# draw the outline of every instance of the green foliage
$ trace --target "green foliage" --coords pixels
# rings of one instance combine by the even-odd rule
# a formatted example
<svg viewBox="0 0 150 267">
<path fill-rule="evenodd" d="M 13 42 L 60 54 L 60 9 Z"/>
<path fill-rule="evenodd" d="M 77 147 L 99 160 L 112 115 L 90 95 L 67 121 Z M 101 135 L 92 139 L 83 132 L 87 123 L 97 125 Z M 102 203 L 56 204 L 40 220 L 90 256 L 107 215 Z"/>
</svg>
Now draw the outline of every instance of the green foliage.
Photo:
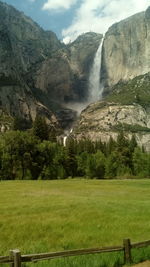
<svg viewBox="0 0 150 267">
<path fill-rule="evenodd" d="M 76 151 L 77 145 L 76 141 L 72 138 L 69 138 L 68 143 L 67 141 L 66 152 L 66 160 L 65 164 L 67 173 L 67 176 L 73 177 L 77 175 L 77 166 Z"/>
<path fill-rule="evenodd" d="M 150 154 L 138 148 L 135 136 L 132 136 L 131 140 L 127 139 L 121 130 L 116 142 L 111 137 L 107 144 L 100 141 L 95 142 L 95 143 L 87 139 L 78 141 L 70 137 L 67 141 L 66 147 L 54 142 L 47 140 L 41 140 L 44 136 L 44 130 L 41 137 L 33 135 L 32 132 L 11 131 L 1 135 L 0 142 L 0 180 L 30 179 L 35 180 L 40 179 L 44 180 L 63 179 L 70 177 L 76 177 L 76 176 L 101 179 L 106 178 L 125 177 L 125 178 L 134 176 L 143 177 L 150 177 Z"/>
<path fill-rule="evenodd" d="M 89 153 L 88 155 L 86 167 L 86 173 L 87 177 L 92 178 L 97 178 L 101 179 L 104 178 L 105 170 L 105 158 L 104 154 L 100 151 L 95 152 L 97 153 L 90 155 Z"/>
<path fill-rule="evenodd" d="M 37 137 L 42 141 L 43 140 L 48 140 L 49 138 L 49 132 L 48 127 L 46 123 L 45 118 L 41 117 L 42 116 L 37 115 L 33 124 L 33 134 Z"/>
<path fill-rule="evenodd" d="M 105 169 L 106 167 L 105 177 L 108 178 L 113 178 L 117 176 L 117 171 L 119 167 L 118 156 L 119 155 L 115 152 L 112 152 L 108 157 L 107 159 Z"/>
<path fill-rule="evenodd" d="M 145 177 L 150 177 L 150 154 L 143 153 L 141 149 L 137 147 L 138 148 L 135 148 L 133 155 L 133 159 L 134 173 L 136 176 L 144 178 Z"/>
<path fill-rule="evenodd" d="M 26 120 L 25 118 L 19 117 L 15 117 L 13 123 L 13 128 L 12 126 L 13 130 L 25 130 L 31 128 L 32 125 L 30 121 Z"/>
<path fill-rule="evenodd" d="M 149 73 L 142 75 L 138 76 L 131 80 L 126 82 L 120 82 L 112 88 L 111 93 L 104 99 L 107 101 L 119 103 L 125 105 L 127 104 L 128 105 L 135 103 L 139 104 L 145 108 L 149 107 L 150 101 L 150 73 Z"/>
<path fill-rule="evenodd" d="M 150 132 L 150 128 L 142 126 L 135 124 L 134 125 L 123 123 L 119 123 L 111 128 L 116 131 L 125 131 L 133 133 L 140 132 L 148 132 L 148 133 Z"/>
<path fill-rule="evenodd" d="M 31 168 L 32 164 L 34 164 L 34 159 L 35 153 L 34 155 L 36 145 L 38 142 L 36 138 L 26 132 L 14 131 L 10 132 L 7 132 L 1 140 L 1 172 L 0 170 L 1 179 L 25 179 L 32 178 L 32 173 Z M 30 171 L 31 173 L 28 178 L 28 171 Z"/>
</svg>

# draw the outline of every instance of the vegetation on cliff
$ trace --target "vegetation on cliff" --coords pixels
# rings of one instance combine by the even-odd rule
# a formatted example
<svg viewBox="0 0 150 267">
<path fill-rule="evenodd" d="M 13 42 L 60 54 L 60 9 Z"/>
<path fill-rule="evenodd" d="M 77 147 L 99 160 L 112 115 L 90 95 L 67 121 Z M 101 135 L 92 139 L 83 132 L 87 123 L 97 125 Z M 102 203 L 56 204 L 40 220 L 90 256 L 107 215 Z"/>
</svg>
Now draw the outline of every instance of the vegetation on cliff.
<svg viewBox="0 0 150 267">
<path fill-rule="evenodd" d="M 121 81 L 112 87 L 110 92 L 109 90 L 109 92 L 108 96 L 106 96 L 105 100 L 111 102 L 119 103 L 123 105 L 131 105 L 134 103 L 136 103 L 140 105 L 145 108 L 148 108 L 150 104 L 150 72 L 143 75 L 138 76 L 131 80 L 125 82 Z"/>
</svg>

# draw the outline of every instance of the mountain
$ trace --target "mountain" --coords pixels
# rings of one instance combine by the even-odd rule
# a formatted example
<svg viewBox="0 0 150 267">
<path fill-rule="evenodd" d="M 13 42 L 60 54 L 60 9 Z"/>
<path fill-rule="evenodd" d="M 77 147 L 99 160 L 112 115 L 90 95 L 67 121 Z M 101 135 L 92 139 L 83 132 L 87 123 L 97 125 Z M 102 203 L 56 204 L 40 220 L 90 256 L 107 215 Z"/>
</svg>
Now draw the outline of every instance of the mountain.
<svg viewBox="0 0 150 267">
<path fill-rule="evenodd" d="M 14 8 L 4 3 L 0 2 L 0 63 L 0 104 L 2 109 L 10 114 L 10 115 L 15 116 L 24 117 L 28 121 L 33 120 L 38 112 L 46 115 L 49 120 L 55 122 L 56 120 L 53 115 L 51 111 L 46 108 L 46 107 L 36 100 L 32 92 L 32 88 L 29 87 L 27 79 L 28 73 L 32 74 L 32 69 L 38 64 L 44 60 L 47 56 L 51 56 L 51 54 L 61 46 L 61 45 L 54 33 L 50 32 L 45 32 L 35 23 L 31 19 L 27 17 L 22 13 L 18 11 Z"/>
<path fill-rule="evenodd" d="M 150 6 L 145 12 L 141 12 L 111 26 L 106 33 L 104 38 L 102 50 L 101 81 L 101 85 L 104 85 L 103 97 L 102 101 L 95 102 L 90 105 L 82 112 L 79 120 L 74 130 L 74 134 L 77 139 L 84 138 L 89 138 L 93 140 L 101 139 L 102 141 L 107 142 L 110 137 L 117 138 L 118 132 L 123 131 L 128 139 L 134 134 L 139 145 L 144 147 L 146 151 L 150 151 Z"/>
<path fill-rule="evenodd" d="M 33 121 L 35 117 L 38 113 L 46 117 L 48 122 L 54 124 L 58 124 L 62 122 L 61 126 L 65 126 L 74 119 L 76 115 L 75 112 L 67 108 L 65 104 L 71 101 L 81 101 L 86 98 L 88 93 L 87 89 L 88 77 L 90 66 L 100 42 L 102 35 L 94 33 L 88 33 L 81 36 L 74 42 L 67 46 L 61 43 L 53 32 L 49 31 L 45 31 L 29 18 L 11 6 L 4 3 L 0 2 L 0 63 L 0 109 L 14 117 L 22 117 L 28 121 Z"/>
<path fill-rule="evenodd" d="M 101 80 L 105 87 L 110 87 L 115 84 L 122 80 L 128 80 L 133 78 L 139 75 L 149 72 L 150 68 L 150 6 L 146 11 L 134 15 L 126 19 L 111 26 L 108 30 L 106 34 L 104 39 L 103 48 L 102 68 Z"/>
<path fill-rule="evenodd" d="M 89 105 L 81 114 L 80 119 L 76 126 L 74 130 L 74 134 L 77 139 L 88 138 L 94 141 L 101 139 L 104 142 L 108 142 L 111 136 L 115 141 L 117 138 L 118 132 L 123 131 L 127 138 L 131 139 L 132 135 L 135 135 L 137 142 L 140 146 L 145 148 L 145 150 L 150 151 L 150 73 L 136 77 L 134 79 L 127 82 L 121 82 L 114 86 L 112 92 L 102 101 L 96 102 Z"/>
<path fill-rule="evenodd" d="M 30 125 L 38 113 L 44 116 L 49 124 L 61 129 L 69 129 L 76 120 L 77 122 L 73 133 L 76 138 L 88 137 L 95 141 L 100 138 L 104 141 L 108 141 L 111 136 L 115 138 L 120 130 L 124 131 L 126 136 L 130 138 L 134 133 L 139 144 L 150 151 L 150 46 L 150 7 L 144 12 L 139 13 L 111 26 L 105 35 L 102 47 L 101 56 L 102 62 L 100 76 L 101 86 L 104 85 L 103 100 L 91 104 L 81 113 L 81 117 L 77 120 L 76 105 L 81 109 L 89 100 L 89 78 L 96 52 L 102 39 L 102 35 L 97 33 L 89 32 L 81 35 L 74 42 L 67 45 L 61 43 L 53 32 L 49 31 L 45 31 L 29 18 L 11 6 L 4 3 L 0 2 L 0 100 L 0 128 L 2 129 L 4 124 L 9 129 L 14 117 L 20 117 L 27 121 Z"/>
</svg>

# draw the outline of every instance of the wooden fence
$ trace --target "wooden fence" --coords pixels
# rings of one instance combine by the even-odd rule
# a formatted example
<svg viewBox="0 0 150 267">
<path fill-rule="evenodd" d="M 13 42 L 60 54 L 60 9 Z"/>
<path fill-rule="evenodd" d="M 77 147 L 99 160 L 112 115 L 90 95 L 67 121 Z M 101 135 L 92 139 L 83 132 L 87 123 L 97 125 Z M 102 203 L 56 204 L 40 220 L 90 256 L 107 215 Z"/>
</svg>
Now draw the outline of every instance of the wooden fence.
<svg viewBox="0 0 150 267">
<path fill-rule="evenodd" d="M 105 247 L 99 248 L 92 248 L 76 250 L 71 250 L 59 252 L 43 253 L 39 254 L 21 255 L 21 253 L 18 249 L 14 250 L 11 250 L 9 256 L 1 256 L 0 259 L 0 265 L 1 263 L 6 264 L 4 263 L 10 264 L 10 267 L 21 267 L 22 263 L 31 262 L 36 262 L 41 261 L 48 260 L 65 257 L 76 256 L 89 254 L 93 254 L 110 252 L 114 252 L 123 251 L 124 253 L 124 263 L 127 264 L 133 263 L 132 262 L 131 249 L 134 248 L 141 248 L 145 247 L 150 246 L 150 240 L 131 244 L 130 239 L 124 239 L 122 245 L 120 246 Z"/>
</svg>

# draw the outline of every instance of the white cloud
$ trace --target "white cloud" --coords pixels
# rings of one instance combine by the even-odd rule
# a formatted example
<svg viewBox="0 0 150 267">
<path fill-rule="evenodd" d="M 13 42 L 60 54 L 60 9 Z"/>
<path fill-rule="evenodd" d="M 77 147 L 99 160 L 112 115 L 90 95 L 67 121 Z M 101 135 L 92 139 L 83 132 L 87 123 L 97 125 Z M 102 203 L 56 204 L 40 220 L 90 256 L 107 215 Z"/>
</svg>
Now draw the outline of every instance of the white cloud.
<svg viewBox="0 0 150 267">
<path fill-rule="evenodd" d="M 62 30 L 63 41 L 67 43 L 69 42 L 67 41 L 72 41 L 79 35 L 83 33 L 88 31 L 92 31 L 101 33 L 105 33 L 109 26 L 110 26 L 114 23 L 134 14 L 141 11 L 145 10 L 150 4 L 150 0 L 81 0 L 80 5 L 76 11 L 76 13 L 73 19 L 72 23 L 69 27 Z M 61 0 L 58 2 L 63 2 L 67 0 L 61 1 Z M 51 2 L 53 1 L 48 1 Z"/>
<path fill-rule="evenodd" d="M 43 6 L 43 10 L 49 10 L 62 11 L 62 9 L 65 9 L 66 10 L 71 8 L 78 0 L 47 0 L 47 1 Z"/>
</svg>

